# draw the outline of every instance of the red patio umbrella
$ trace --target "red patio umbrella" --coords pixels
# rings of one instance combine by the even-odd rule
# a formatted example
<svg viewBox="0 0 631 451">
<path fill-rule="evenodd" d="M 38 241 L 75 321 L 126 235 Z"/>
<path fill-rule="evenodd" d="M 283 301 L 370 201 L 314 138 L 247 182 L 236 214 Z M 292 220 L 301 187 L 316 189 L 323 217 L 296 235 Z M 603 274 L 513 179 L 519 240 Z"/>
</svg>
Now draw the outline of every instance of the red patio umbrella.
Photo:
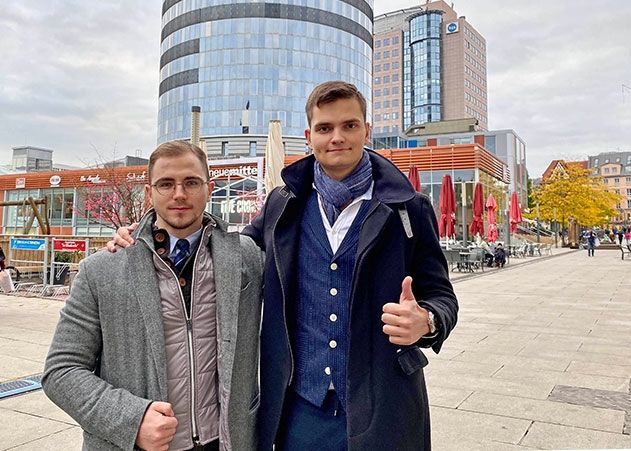
<svg viewBox="0 0 631 451">
<path fill-rule="evenodd" d="M 415 191 L 420 192 L 421 192 L 421 188 L 420 179 L 418 168 L 414 165 L 410 165 L 409 170 L 408 177 Z"/>
<path fill-rule="evenodd" d="M 488 228 L 488 235 L 487 237 L 489 242 L 495 242 L 499 238 L 499 234 L 496 225 L 495 213 L 497 206 L 496 200 L 492 194 L 489 194 L 485 205 L 486 207 L 489 227 Z"/>
<path fill-rule="evenodd" d="M 475 187 L 474 191 L 473 202 L 473 220 L 470 226 L 470 232 L 473 237 L 477 233 L 484 236 L 484 221 L 483 223 L 484 204 L 482 184 L 478 182 Z"/>
<path fill-rule="evenodd" d="M 442 180 L 441 189 L 439 199 L 439 206 L 441 215 L 439 219 L 439 237 L 450 237 L 454 235 L 455 217 L 455 194 L 452 180 L 450 175 L 445 175 Z"/>
<path fill-rule="evenodd" d="M 510 227 L 511 233 L 515 233 L 517 229 L 517 224 L 522 222 L 523 220 L 516 192 L 512 192 L 510 200 L 509 211 Z"/>
</svg>

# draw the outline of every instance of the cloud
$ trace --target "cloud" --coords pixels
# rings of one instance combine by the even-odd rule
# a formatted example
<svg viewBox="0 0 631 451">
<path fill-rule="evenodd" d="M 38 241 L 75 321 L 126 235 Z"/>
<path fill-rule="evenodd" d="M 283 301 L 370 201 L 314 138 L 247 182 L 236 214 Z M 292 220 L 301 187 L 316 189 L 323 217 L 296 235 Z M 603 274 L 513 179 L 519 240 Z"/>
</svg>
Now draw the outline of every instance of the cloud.
<svg viewBox="0 0 631 451">
<path fill-rule="evenodd" d="M 1 162 L 9 162 L 11 146 L 30 144 L 54 149 L 54 161 L 75 164 L 95 147 L 108 156 L 116 149 L 116 155 L 129 154 L 139 147 L 146 155 L 155 147 L 156 137 L 160 13 L 159 5 L 137 0 L 124 2 L 116 1 L 85 2 L 79 1 L 53 1 L 44 9 L 39 2 L 32 1 L 9 2 L 0 18 L 0 26 L 6 31 L 0 51 L 0 147 L 3 157 Z"/>
<path fill-rule="evenodd" d="M 79 0 L 50 0 L 43 8 L 40 0 L 4 1 L 0 23 L 3 33 L 0 49 L 0 164 L 9 162 L 11 147 L 26 144 L 52 148 L 56 162 L 71 164 L 86 160 L 96 147 L 103 155 L 116 151 L 118 157 L 141 149 L 146 157 L 155 146 L 156 140 L 159 71 L 161 2 L 141 0 L 101 0 L 94 2 Z M 532 177 L 539 176 L 551 160 L 557 158 L 577 159 L 609 150 L 631 150 L 631 89 L 627 90 L 623 104 L 622 84 L 631 85 L 631 32 L 627 19 L 631 16 L 631 2 L 615 0 L 588 1 L 576 0 L 509 2 L 502 0 L 456 0 L 454 8 L 486 38 L 490 128 L 512 129 L 527 142 L 527 164 Z M 375 14 L 423 4 L 417 0 L 375 0 Z"/>
</svg>

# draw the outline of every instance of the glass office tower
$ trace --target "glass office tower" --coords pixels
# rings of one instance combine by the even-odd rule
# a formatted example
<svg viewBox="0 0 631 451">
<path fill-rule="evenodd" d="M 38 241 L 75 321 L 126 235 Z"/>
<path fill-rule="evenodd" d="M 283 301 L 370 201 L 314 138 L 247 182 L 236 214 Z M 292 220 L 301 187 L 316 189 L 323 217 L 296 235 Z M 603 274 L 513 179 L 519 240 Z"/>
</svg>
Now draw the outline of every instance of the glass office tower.
<svg viewBox="0 0 631 451">
<path fill-rule="evenodd" d="M 279 0 L 275 2 L 232 0 L 165 0 L 163 4 L 159 98 L 158 142 L 191 138 L 191 106 L 201 106 L 200 135 L 211 149 L 213 141 L 220 155 L 230 154 L 231 140 L 249 141 L 246 154 L 262 154 L 264 150 L 247 136 L 267 135 L 269 121 L 276 118 L 281 121 L 284 137 L 298 138 L 304 151 L 305 103 L 309 92 L 320 82 L 341 79 L 355 84 L 371 104 L 371 89 L 373 0 Z"/>
</svg>

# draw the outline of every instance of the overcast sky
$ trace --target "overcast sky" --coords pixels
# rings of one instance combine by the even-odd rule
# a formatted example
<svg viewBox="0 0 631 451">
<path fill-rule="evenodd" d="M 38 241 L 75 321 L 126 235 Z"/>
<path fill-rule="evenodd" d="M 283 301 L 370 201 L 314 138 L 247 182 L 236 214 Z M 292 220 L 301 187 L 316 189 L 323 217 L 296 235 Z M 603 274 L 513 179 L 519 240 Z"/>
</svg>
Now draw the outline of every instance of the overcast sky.
<svg viewBox="0 0 631 451">
<path fill-rule="evenodd" d="M 156 144 L 157 97 L 161 0 L 48 0 L 2 0 L 0 51 L 0 164 L 9 164 L 12 147 L 26 144 L 54 149 L 55 162 L 80 165 L 97 160 L 95 150 L 108 157 L 133 154 L 137 148 L 147 157 Z M 490 129 L 514 129 L 527 143 L 527 165 L 532 177 L 538 177 L 552 159 L 580 159 L 600 152 L 631 149 L 631 0 L 533 0 L 528 2 L 499 0 L 456 0 L 454 8 L 487 39 L 489 122 Z M 375 0 L 375 15 L 420 4 L 410 0 Z"/>
</svg>

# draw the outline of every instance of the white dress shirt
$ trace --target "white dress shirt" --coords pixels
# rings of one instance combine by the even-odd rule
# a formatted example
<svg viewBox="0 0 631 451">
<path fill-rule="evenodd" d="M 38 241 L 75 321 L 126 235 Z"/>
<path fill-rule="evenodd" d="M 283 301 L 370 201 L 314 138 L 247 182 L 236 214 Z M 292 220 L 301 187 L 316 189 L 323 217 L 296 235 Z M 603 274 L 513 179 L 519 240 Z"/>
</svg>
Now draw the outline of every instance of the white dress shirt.
<svg viewBox="0 0 631 451">
<path fill-rule="evenodd" d="M 333 254 L 337 252 L 342 242 L 358 213 L 361 206 L 361 202 L 365 200 L 371 200 L 374 184 L 372 181 L 370 186 L 366 192 L 352 201 L 340 214 L 333 225 L 330 225 L 323 207 L 321 196 L 318 193 L 318 202 L 322 220 Z"/>
</svg>

